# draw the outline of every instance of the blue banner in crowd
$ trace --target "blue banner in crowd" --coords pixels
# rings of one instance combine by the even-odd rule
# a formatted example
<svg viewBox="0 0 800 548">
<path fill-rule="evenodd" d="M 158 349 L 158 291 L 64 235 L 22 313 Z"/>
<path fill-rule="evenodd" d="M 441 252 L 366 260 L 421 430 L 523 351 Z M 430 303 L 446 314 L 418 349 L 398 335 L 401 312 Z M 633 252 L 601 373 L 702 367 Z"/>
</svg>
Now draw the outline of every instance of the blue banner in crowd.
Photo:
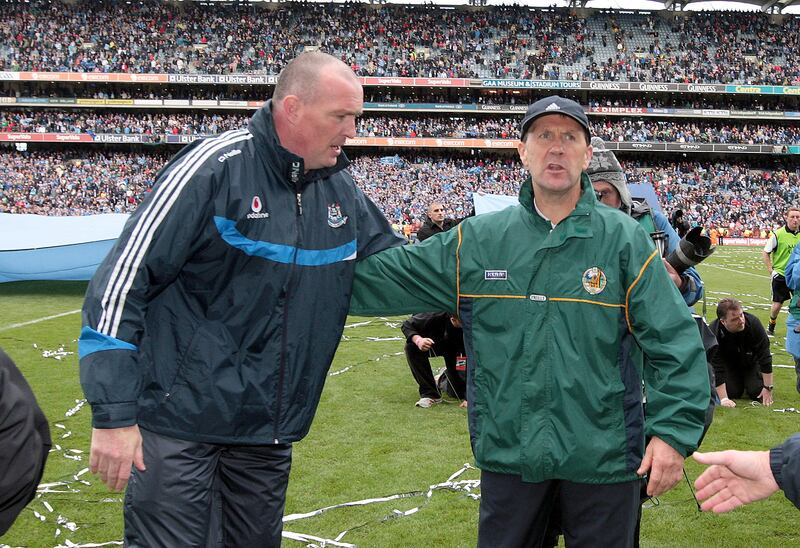
<svg viewBox="0 0 800 548">
<path fill-rule="evenodd" d="M 110 250 L 128 218 L 127 214 L 111 214 L 75 217 L 54 217 L 18 214 L 0 214 L 0 282 L 28 280 L 88 280 Z"/>
</svg>

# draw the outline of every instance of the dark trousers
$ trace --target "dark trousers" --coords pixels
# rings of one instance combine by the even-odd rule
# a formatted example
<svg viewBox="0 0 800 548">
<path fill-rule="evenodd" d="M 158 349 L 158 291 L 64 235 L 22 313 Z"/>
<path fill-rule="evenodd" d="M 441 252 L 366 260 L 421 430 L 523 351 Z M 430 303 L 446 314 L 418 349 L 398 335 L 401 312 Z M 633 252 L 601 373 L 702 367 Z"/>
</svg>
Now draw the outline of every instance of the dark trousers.
<svg viewBox="0 0 800 548">
<path fill-rule="evenodd" d="M 219 445 L 178 440 L 142 430 L 144 456 L 146 471 L 140 472 L 134 468 L 124 499 L 125 546 L 136 547 L 178 546 L 187 547 L 252 546 L 276 548 L 281 544 L 282 520 L 291 462 L 291 444 L 256 446 Z"/>
<path fill-rule="evenodd" d="M 539 548 L 545 540 L 552 509 L 558 507 L 560 526 L 564 534 L 566 547 L 588 548 L 603 547 L 625 548 L 633 546 L 639 506 L 640 480 L 614 484 L 585 484 L 559 480 L 531 483 L 523 482 L 519 476 L 481 471 L 481 497 L 479 517 L 478 548 Z"/>
<path fill-rule="evenodd" d="M 753 363 L 738 363 L 733 367 L 726 367 L 725 376 L 726 374 L 725 385 L 728 399 L 741 399 L 745 393 L 750 399 L 755 400 L 759 397 L 764 386 L 762 375 L 757 364 Z"/>
<path fill-rule="evenodd" d="M 433 350 L 426 352 L 421 350 L 413 343 L 407 342 L 405 346 L 406 357 L 413 376 L 419 387 L 419 396 L 436 399 L 441 398 L 441 394 L 436 384 L 430 363 L 430 355 Z M 444 359 L 447 378 L 451 386 L 459 399 L 466 399 L 466 387 L 456 368 L 456 353 L 447 349 L 440 349 L 440 353 L 433 355 L 441 355 Z"/>
</svg>

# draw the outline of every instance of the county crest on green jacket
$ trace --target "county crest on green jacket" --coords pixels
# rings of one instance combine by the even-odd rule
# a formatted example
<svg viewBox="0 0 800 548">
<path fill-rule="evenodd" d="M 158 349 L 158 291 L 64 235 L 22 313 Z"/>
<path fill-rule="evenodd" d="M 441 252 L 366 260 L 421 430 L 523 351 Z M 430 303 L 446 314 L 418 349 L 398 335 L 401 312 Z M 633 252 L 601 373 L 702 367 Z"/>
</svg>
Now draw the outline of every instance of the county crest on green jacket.
<svg viewBox="0 0 800 548">
<path fill-rule="evenodd" d="M 710 390 L 704 352 L 695 322 L 663 265 L 648 234 L 631 217 L 597 202 L 587 176 L 582 176 L 582 195 L 574 211 L 554 228 L 534 211 L 530 179 L 521 187 L 520 205 L 465 220 L 457 227 L 414 246 L 390 249 L 373 255 L 357 265 L 350 313 L 376 315 L 446 310 L 461 316 L 468 358 L 469 426 L 476 463 L 482 470 L 519 475 L 528 483 L 560 478 L 583 483 L 615 483 L 634 479 L 642 460 L 646 436 L 658 436 L 685 457 L 695 449 L 701 436 Z M 646 417 L 643 402 L 643 382 L 647 398 Z"/>
</svg>

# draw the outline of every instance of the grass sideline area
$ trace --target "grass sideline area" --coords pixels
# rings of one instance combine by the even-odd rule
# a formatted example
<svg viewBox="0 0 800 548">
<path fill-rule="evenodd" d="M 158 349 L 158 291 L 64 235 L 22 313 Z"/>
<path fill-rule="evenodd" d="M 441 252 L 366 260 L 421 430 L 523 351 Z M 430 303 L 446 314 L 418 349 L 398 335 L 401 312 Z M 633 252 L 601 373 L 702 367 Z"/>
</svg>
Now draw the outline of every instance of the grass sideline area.
<svg viewBox="0 0 800 548">
<path fill-rule="evenodd" d="M 452 403 L 425 410 L 413 407 L 419 395 L 402 353 L 401 318 L 382 319 L 350 317 L 309 436 L 296 444 L 285 515 L 300 514 L 343 503 L 400 495 L 388 501 L 330 509 L 316 516 L 286 522 L 284 530 L 366 547 L 433 546 L 472 547 L 476 543 L 479 488 L 467 491 L 479 477 L 478 470 L 468 469 L 455 480 L 459 488 L 429 490 L 472 462 L 464 410 Z M 78 380 L 77 339 L 80 327 L 80 308 L 86 284 L 78 282 L 20 282 L 0 285 L 0 344 L 22 369 L 49 419 L 56 449 L 50 454 L 43 484 L 61 482 L 32 502 L 0 542 L 2 546 L 51 547 L 120 541 L 122 534 L 121 493 L 112 493 L 86 471 L 91 430 L 89 406 L 80 406 L 83 397 Z M 780 494 L 723 516 L 699 513 L 685 480 L 655 503 L 645 504 L 641 544 L 646 547 L 780 547 L 800 545 L 799 511 Z M 771 409 L 739 401 L 736 409 L 719 409 L 702 449 L 768 449 L 800 429 L 800 414 L 775 410 L 800 407 L 793 368 L 775 367 L 775 406 Z M 722 247 L 700 269 L 707 286 L 709 322 L 719 299 L 734 295 L 766 324 L 770 300 L 769 278 L 764 271 L 760 248 Z M 786 316 L 783 312 L 772 345 L 775 365 L 793 364 L 783 349 Z M 703 468 L 689 458 L 685 469 L 692 482 Z M 284 546 L 302 546 L 301 542 L 284 538 Z"/>
</svg>

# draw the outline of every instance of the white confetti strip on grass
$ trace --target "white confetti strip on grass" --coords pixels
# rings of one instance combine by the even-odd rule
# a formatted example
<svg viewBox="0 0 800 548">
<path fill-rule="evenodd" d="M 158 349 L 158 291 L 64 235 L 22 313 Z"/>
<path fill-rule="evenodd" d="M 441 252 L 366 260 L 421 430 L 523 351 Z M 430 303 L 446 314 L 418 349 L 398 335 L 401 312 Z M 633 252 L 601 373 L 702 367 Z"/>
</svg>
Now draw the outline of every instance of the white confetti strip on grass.
<svg viewBox="0 0 800 548">
<path fill-rule="evenodd" d="M 480 480 L 455 480 L 469 470 L 476 470 L 471 464 L 465 463 L 462 468 L 455 472 L 444 482 L 432 485 L 425 491 L 415 491 L 337 504 L 302 513 L 291 514 L 283 517 L 283 523 L 293 522 L 312 517 L 340 508 L 362 506 L 409 498 L 420 497 L 426 498 L 422 504 L 407 510 L 394 509 L 385 517 L 381 520 L 406 517 L 417 513 L 431 498 L 435 491 L 443 490 L 454 491 L 460 491 L 473 500 L 480 500 L 480 495 L 474 492 L 480 485 Z M 317 537 L 313 535 L 283 530 L 283 538 L 305 542 L 313 541 L 317 544 L 306 544 L 319 548 L 327 546 L 336 546 L 353 547 L 356 545 L 340 542 L 348 531 L 343 531 L 336 536 L 334 540 Z"/>
<path fill-rule="evenodd" d="M 87 402 L 87 400 L 83 399 L 85 400 L 75 400 L 76 404 L 74 407 L 65 412 L 65 417 L 70 417 L 76 414 Z"/>
<path fill-rule="evenodd" d="M 68 539 L 65 539 L 65 544 L 56 546 L 55 548 L 93 548 L 105 546 L 109 546 L 116 545 L 120 546 L 123 545 L 123 541 L 112 541 L 100 543 L 95 543 L 77 544 L 72 542 Z"/>
</svg>

